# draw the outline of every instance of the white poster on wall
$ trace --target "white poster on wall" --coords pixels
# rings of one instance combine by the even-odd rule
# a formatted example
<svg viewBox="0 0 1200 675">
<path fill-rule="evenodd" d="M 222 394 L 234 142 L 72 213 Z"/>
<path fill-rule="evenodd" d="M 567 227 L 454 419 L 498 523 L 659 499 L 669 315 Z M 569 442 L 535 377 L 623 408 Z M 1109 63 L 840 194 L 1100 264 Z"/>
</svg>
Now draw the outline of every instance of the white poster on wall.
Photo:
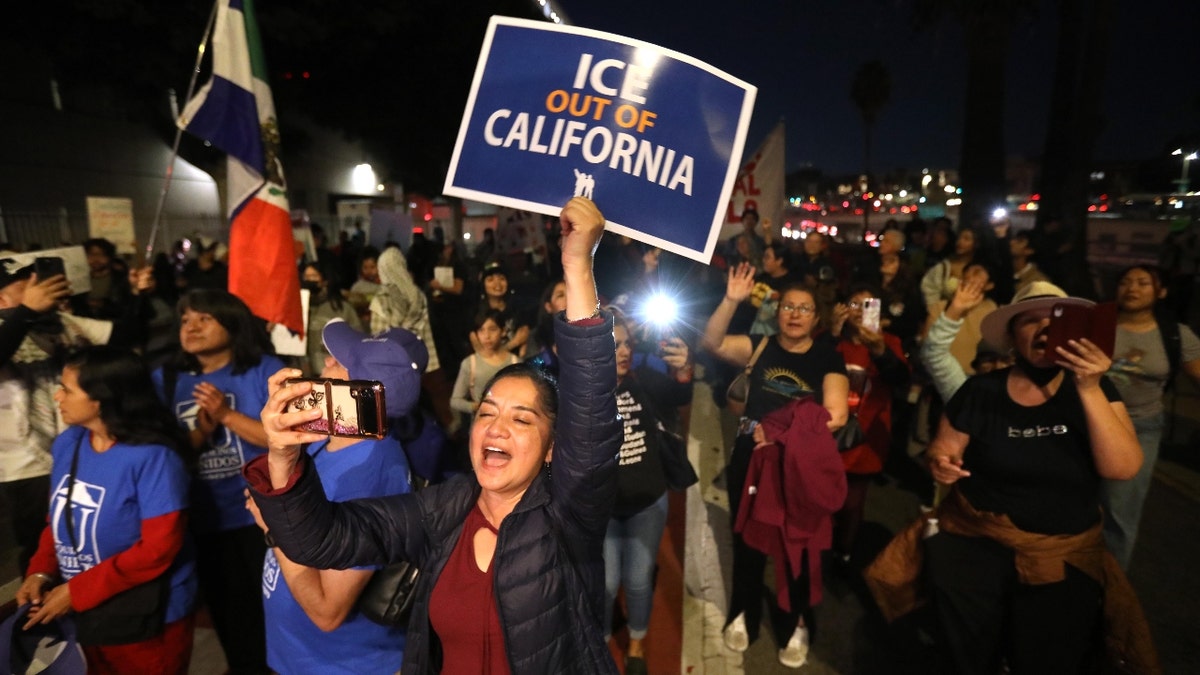
<svg viewBox="0 0 1200 675">
<path fill-rule="evenodd" d="M 90 196 L 86 197 L 90 238 L 105 238 L 115 245 L 119 254 L 137 254 L 137 245 L 133 215 L 132 200 L 128 198 Z"/>
</svg>

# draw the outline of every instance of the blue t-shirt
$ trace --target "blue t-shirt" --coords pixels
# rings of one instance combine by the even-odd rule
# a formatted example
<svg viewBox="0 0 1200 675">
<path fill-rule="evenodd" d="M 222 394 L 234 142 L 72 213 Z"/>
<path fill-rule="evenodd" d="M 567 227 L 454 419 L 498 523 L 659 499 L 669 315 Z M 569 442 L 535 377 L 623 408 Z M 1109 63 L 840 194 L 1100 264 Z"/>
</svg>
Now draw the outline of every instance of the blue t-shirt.
<svg viewBox="0 0 1200 675">
<path fill-rule="evenodd" d="M 127 445 L 119 442 L 101 454 L 93 450 L 87 429 L 72 426 L 57 437 L 52 445 L 53 467 L 51 476 L 50 521 L 60 573 L 64 579 L 69 579 L 130 548 L 141 539 L 142 521 L 185 509 L 188 505 L 188 473 L 180 457 L 169 447 L 158 445 Z M 165 619 L 169 623 L 190 614 L 194 608 L 197 589 L 193 546 L 187 541 L 168 570 L 171 586 Z M 79 454 L 73 489 L 68 489 L 67 481 L 77 447 Z M 68 531 L 66 508 L 71 509 L 71 519 L 75 532 L 74 541 Z"/>
<path fill-rule="evenodd" d="M 248 442 L 223 426 L 217 426 L 199 458 L 192 488 L 192 512 L 191 523 L 194 530 L 201 533 L 224 531 L 254 525 L 253 517 L 245 508 L 244 490 L 246 485 L 240 471 L 245 464 L 266 452 L 266 448 Z M 232 364 L 210 373 L 178 373 L 172 401 L 167 402 L 184 428 L 190 431 L 195 429 L 200 408 L 193 398 L 194 387 L 201 382 L 208 382 L 223 392 L 232 410 L 257 420 L 268 397 L 267 379 L 284 366 L 280 360 L 272 356 L 264 356 L 258 365 L 236 375 L 232 373 Z M 154 381 L 161 397 L 165 397 L 163 390 L 163 373 L 161 367 L 154 372 Z"/>
<path fill-rule="evenodd" d="M 264 606 L 267 630 L 268 665 L 283 675 L 294 673 L 393 673 L 399 671 L 403 657 L 404 629 L 383 626 L 375 623 L 353 610 L 339 627 L 330 633 L 323 632 L 311 621 L 292 595 L 272 549 L 267 552 L 263 575 Z M 333 453 L 326 449 L 327 441 L 314 444 L 308 448 L 329 500 L 338 501 L 405 493 L 410 492 L 409 467 L 399 440 L 389 437 L 381 440 L 367 439 Z"/>
</svg>

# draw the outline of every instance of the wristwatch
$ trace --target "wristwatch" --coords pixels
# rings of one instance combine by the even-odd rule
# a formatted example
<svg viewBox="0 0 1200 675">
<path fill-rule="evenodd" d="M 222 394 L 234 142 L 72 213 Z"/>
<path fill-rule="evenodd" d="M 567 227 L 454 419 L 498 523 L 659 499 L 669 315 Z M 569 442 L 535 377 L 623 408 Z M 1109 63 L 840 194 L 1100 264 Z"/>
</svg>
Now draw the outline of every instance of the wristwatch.
<svg viewBox="0 0 1200 675">
<path fill-rule="evenodd" d="M 264 532 L 263 536 L 265 545 L 269 548 L 273 548 L 277 546 L 276 542 L 271 534 L 269 530 Z"/>
</svg>

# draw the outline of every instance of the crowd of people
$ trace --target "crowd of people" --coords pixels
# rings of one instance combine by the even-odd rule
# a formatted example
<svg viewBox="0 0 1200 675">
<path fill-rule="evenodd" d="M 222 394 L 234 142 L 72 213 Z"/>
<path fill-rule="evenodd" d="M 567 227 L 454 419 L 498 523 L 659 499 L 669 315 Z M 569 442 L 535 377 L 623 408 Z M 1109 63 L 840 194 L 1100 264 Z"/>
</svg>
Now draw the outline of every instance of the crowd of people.
<svg viewBox="0 0 1200 675">
<path fill-rule="evenodd" d="M 764 626 L 763 573 L 773 559 L 776 580 L 768 618 L 781 664 L 797 669 L 807 662 L 826 565 L 839 573 L 864 569 L 885 617 L 900 616 L 924 593 L 936 609 L 939 648 L 951 672 L 1086 672 L 1095 665 L 1101 614 L 1117 599 L 1127 628 L 1121 656 L 1153 670 L 1153 650 L 1122 572 L 1130 563 L 1164 423 L 1163 394 L 1181 372 L 1200 382 L 1200 339 L 1162 306 L 1169 283 L 1153 265 L 1130 266 L 1117 280 L 1115 349 L 1107 354 L 1090 335 L 1048 350 L 1052 309 L 1095 304 L 1063 293 L 1038 233 L 951 226 L 950 220 L 889 222 L 873 242 L 837 246 L 821 231 L 783 241 L 747 210 L 742 229 L 703 267 L 618 235 L 600 238 L 605 219 L 590 201 L 577 197 L 547 227 L 548 250 L 535 256 L 504 255 L 489 237 L 471 253 L 437 237 L 374 249 L 356 233 L 344 233 L 335 252 L 314 229 L 315 250 L 296 269 L 309 295 L 308 346 L 303 356 L 275 355 L 265 324 L 228 290 L 221 243 L 199 239 L 190 260 L 133 268 L 104 239 L 84 242 L 92 290 L 74 295 L 64 277 L 38 278 L 32 266 L 0 260 L 0 430 L 0 494 L 13 524 L 29 627 L 74 614 L 91 672 L 187 672 L 197 611 L 204 606 L 233 673 L 379 672 L 614 672 L 615 630 L 627 631 L 622 672 L 645 674 L 657 557 L 669 510 L 667 493 L 696 483 L 684 447 L 695 374 L 702 374 L 734 424 L 724 470 L 734 550 L 723 644 L 745 652 Z M 877 558 L 858 541 L 868 490 L 884 471 L 911 474 L 928 509 Z M 324 411 L 324 379 L 382 381 L 388 433 L 342 438 L 305 429 Z M 381 570 L 405 561 L 419 568 L 408 623 L 370 620 L 358 605 Z M 655 299 L 666 294 L 682 316 L 670 323 Z M 114 635 L 112 613 L 140 619 Z"/>
</svg>

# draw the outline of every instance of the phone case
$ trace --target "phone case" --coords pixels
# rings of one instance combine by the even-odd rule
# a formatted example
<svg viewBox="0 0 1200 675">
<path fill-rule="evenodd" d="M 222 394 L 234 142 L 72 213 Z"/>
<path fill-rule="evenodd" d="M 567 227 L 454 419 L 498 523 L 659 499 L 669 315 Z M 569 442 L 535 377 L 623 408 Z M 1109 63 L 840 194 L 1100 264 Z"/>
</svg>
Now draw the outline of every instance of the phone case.
<svg viewBox="0 0 1200 675">
<path fill-rule="evenodd" d="M 876 333 L 880 331 L 881 304 L 881 300 L 877 298 L 870 298 L 865 301 L 863 309 L 863 327 L 871 331 Z"/>
<path fill-rule="evenodd" d="M 34 272 L 40 281 L 58 275 L 65 275 L 64 261 L 61 257 L 53 256 L 41 256 L 34 259 Z"/>
<path fill-rule="evenodd" d="M 1068 341 L 1086 338 L 1092 342 L 1111 359 L 1115 346 L 1115 337 L 1117 308 L 1115 303 L 1101 303 L 1091 307 L 1060 304 L 1053 306 L 1051 313 L 1051 319 L 1047 335 L 1046 351 L 1052 358 L 1058 355 L 1056 347 L 1068 348 Z"/>
<path fill-rule="evenodd" d="M 383 438 L 386 434 L 386 410 L 384 386 L 381 382 L 365 380 L 341 380 L 325 378 L 298 378 L 288 380 L 288 383 L 308 381 L 313 383 L 313 390 L 307 395 L 293 399 L 289 406 L 292 412 L 318 407 L 324 411 L 322 417 L 299 427 L 304 430 L 333 436 L 363 438 Z"/>
</svg>

